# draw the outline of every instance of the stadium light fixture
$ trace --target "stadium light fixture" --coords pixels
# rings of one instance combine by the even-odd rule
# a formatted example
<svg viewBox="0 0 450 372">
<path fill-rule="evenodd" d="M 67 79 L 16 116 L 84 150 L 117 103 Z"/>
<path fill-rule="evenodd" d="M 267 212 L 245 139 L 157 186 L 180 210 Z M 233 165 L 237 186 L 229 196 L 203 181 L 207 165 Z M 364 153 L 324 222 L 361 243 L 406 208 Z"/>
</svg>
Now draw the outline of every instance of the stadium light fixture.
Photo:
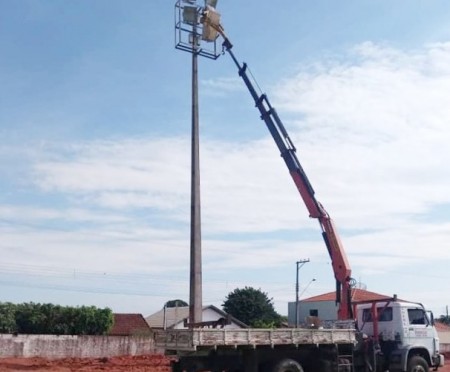
<svg viewBox="0 0 450 372">
<path fill-rule="evenodd" d="M 216 8 L 217 6 L 217 4 L 218 0 L 206 0 L 206 6 L 211 6 L 209 7 Z"/>
<path fill-rule="evenodd" d="M 184 6 L 183 9 L 183 23 L 190 25 L 197 25 L 199 22 L 199 15 L 198 10 L 196 6 Z"/>
<path fill-rule="evenodd" d="M 218 41 L 220 26 L 220 15 L 215 8 L 217 5 L 218 0 L 177 0 L 175 3 L 175 48 L 200 56 L 206 57 L 212 59 L 216 59 L 221 55 L 222 51 L 221 46 Z"/>
</svg>

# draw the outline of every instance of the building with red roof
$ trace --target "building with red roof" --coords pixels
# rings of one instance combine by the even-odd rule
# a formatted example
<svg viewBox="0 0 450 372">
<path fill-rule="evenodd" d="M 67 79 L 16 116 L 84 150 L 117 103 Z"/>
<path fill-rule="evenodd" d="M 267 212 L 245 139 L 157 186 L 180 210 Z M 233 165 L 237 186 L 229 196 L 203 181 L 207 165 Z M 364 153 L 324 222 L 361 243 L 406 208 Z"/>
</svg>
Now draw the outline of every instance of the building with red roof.
<svg viewBox="0 0 450 372">
<path fill-rule="evenodd" d="M 152 329 L 183 329 L 187 328 L 185 323 L 188 319 L 189 315 L 189 306 L 185 307 L 174 307 L 164 308 L 157 312 L 147 317 L 146 316 L 146 321 L 151 328 Z M 202 321 L 209 322 L 219 321 L 221 319 L 228 319 L 230 322 L 223 327 L 227 329 L 240 328 L 247 328 L 248 326 L 239 320 L 213 305 L 203 306 L 202 317 Z"/>
<path fill-rule="evenodd" d="M 393 296 L 388 296 L 369 291 L 357 288 L 353 288 L 351 298 L 353 302 L 360 302 L 389 299 Z M 302 300 L 301 302 L 315 302 L 330 301 L 335 302 L 336 296 L 336 292 L 330 292 L 324 294 L 311 297 Z"/>
<path fill-rule="evenodd" d="M 298 309 L 299 313 L 299 324 L 305 323 L 308 317 L 317 317 L 323 321 L 330 321 L 337 320 L 337 314 L 338 308 L 335 302 L 336 300 L 336 291 L 327 293 L 307 298 L 299 301 Z M 358 288 L 354 288 L 351 295 L 352 303 L 389 299 L 394 296 L 390 296 L 384 295 Z M 289 302 L 288 307 L 288 322 L 290 326 L 294 326 L 296 321 L 295 313 L 296 309 L 296 305 L 295 302 Z"/>
<path fill-rule="evenodd" d="M 439 320 L 435 322 L 435 326 L 438 332 L 440 341 L 440 351 L 443 352 L 449 353 L 450 351 L 450 325 L 444 323 Z"/>
<path fill-rule="evenodd" d="M 115 336 L 127 336 L 148 335 L 152 332 L 148 324 L 144 318 L 142 314 L 132 313 L 114 313 L 114 323 L 112 329 L 108 333 L 108 335 Z"/>
</svg>

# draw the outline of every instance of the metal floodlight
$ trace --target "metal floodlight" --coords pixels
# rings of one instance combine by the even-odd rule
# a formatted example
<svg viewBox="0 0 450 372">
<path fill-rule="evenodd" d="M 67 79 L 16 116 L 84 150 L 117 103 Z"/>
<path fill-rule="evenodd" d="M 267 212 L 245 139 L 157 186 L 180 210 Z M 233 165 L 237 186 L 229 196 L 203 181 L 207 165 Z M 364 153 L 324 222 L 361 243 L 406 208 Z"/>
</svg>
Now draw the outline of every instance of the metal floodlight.
<svg viewBox="0 0 450 372">
<path fill-rule="evenodd" d="M 218 31 L 220 28 L 220 14 L 215 9 L 210 6 L 207 6 L 207 10 L 204 13 L 201 21 L 203 25 L 202 37 L 203 41 L 212 42 L 216 40 L 218 36 Z"/>
<path fill-rule="evenodd" d="M 220 14 L 211 6 L 217 4 L 217 0 L 175 0 L 175 48 L 184 51 L 200 56 L 212 59 L 216 59 L 221 55 L 222 51 L 218 42 L 218 37 L 222 29 L 220 25 Z"/>
<path fill-rule="evenodd" d="M 206 0 L 206 5 L 211 7 L 216 8 L 217 6 L 217 4 L 218 0 Z"/>
<path fill-rule="evenodd" d="M 193 6 L 187 6 L 183 7 L 183 23 L 191 25 L 197 25 L 199 22 L 197 7 Z"/>
<path fill-rule="evenodd" d="M 189 42 L 192 46 L 195 42 L 195 44 L 198 48 L 200 45 L 200 40 L 199 36 L 195 35 L 191 33 L 190 33 L 188 37 Z"/>
</svg>

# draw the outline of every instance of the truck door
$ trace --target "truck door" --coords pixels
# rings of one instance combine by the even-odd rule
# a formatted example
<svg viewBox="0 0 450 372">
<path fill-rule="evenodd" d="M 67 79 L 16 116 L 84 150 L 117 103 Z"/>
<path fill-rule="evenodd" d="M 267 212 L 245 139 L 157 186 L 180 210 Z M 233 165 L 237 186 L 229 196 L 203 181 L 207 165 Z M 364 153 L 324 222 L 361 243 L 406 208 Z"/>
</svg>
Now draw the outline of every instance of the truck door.
<svg viewBox="0 0 450 372">
<path fill-rule="evenodd" d="M 407 308 L 407 319 L 408 321 L 406 333 L 407 337 L 407 343 L 409 347 L 420 346 L 424 346 L 429 350 L 432 355 L 435 350 L 436 346 L 435 334 L 434 333 L 434 328 L 424 309 L 420 308 Z"/>
</svg>

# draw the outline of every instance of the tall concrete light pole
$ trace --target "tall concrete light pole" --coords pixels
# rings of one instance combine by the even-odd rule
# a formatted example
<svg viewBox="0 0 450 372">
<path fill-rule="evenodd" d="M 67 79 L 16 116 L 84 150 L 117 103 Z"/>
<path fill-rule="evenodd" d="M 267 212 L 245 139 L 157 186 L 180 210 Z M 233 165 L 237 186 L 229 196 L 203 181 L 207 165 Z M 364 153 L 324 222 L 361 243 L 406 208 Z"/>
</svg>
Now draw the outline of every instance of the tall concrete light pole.
<svg viewBox="0 0 450 372">
<path fill-rule="evenodd" d="M 209 27 L 203 25 L 202 18 L 207 15 L 215 17 L 220 17 L 215 10 L 217 0 L 207 0 L 200 6 L 196 0 L 178 0 L 175 5 L 175 48 L 192 53 L 192 92 L 191 133 L 191 209 L 190 250 L 190 285 L 189 308 L 189 323 L 191 327 L 202 322 L 202 269 L 201 236 L 200 180 L 199 157 L 199 111 L 198 88 L 198 55 L 217 60 L 220 54 L 216 44 L 217 32 Z"/>
</svg>

